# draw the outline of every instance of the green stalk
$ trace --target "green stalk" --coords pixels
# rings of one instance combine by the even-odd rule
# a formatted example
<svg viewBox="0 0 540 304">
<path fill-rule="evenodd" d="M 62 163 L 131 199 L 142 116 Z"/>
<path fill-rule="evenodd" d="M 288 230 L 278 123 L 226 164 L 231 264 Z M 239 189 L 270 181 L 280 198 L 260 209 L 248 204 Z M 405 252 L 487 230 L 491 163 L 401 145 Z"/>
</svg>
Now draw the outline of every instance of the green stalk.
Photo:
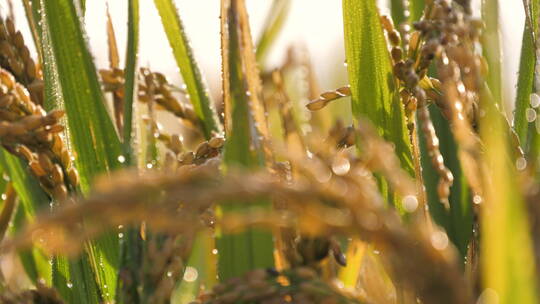
<svg viewBox="0 0 540 304">
<path fill-rule="evenodd" d="M 211 137 L 212 132 L 221 132 L 221 126 L 216 114 L 206 85 L 203 81 L 199 68 L 196 62 L 181 20 L 176 8 L 172 0 L 154 0 L 157 9 L 161 17 L 163 27 L 167 36 L 179 69 L 188 91 L 192 105 L 203 126 L 204 134 L 207 139 Z"/>
<path fill-rule="evenodd" d="M 529 123 L 527 119 L 527 110 L 532 109 L 531 102 L 531 94 L 535 92 L 535 68 L 537 63 L 535 39 L 538 28 L 538 20 L 540 16 L 539 11 L 540 1 L 536 0 L 531 0 L 529 6 L 526 10 L 527 18 L 524 27 L 522 41 L 522 45 L 518 78 L 517 85 L 517 91 L 515 104 L 514 129 L 518 136 L 521 147 L 527 152 L 531 151 L 529 137 L 536 136 L 536 131 L 533 123 Z M 532 132 L 528 133 L 531 128 Z"/>
<path fill-rule="evenodd" d="M 262 33 L 256 45 L 256 54 L 257 62 L 264 67 L 264 63 L 269 51 L 282 30 L 290 10 L 291 4 L 291 0 L 274 0 L 265 20 Z"/>
<path fill-rule="evenodd" d="M 131 164 L 133 158 L 133 154 L 131 142 L 132 138 L 133 114 L 133 104 L 137 90 L 136 91 L 137 69 L 137 57 L 139 41 L 139 0 L 128 0 L 128 26 L 127 30 L 128 34 L 126 55 L 125 74 L 124 114 L 123 128 L 123 149 L 127 164 Z"/>
<path fill-rule="evenodd" d="M 37 180 L 25 169 L 26 167 L 20 159 L 14 156 L 1 147 L 0 154 L 0 164 L 10 178 L 21 202 L 15 216 L 14 223 L 14 228 L 15 232 L 22 230 L 27 221 L 33 218 L 37 211 L 49 207 L 50 200 L 40 186 Z M 52 277 L 50 259 L 40 250 L 36 248 L 31 249 L 20 252 L 20 257 L 26 273 L 33 283 L 37 283 L 38 279 L 43 279 L 46 283 L 50 285 L 52 281 Z"/>
<path fill-rule="evenodd" d="M 75 162 L 81 178 L 81 188 L 84 193 L 88 193 L 92 180 L 98 175 L 120 167 L 118 158 L 121 153 L 120 142 L 105 106 L 95 67 L 87 47 L 82 28 L 75 4 L 68 0 L 55 0 L 51 1 L 41 1 L 41 11 L 43 31 L 43 54 L 46 67 L 45 80 L 47 84 L 63 94 L 50 93 L 56 97 L 57 106 L 66 108 L 69 134 L 76 157 Z M 58 270 L 56 282 L 62 287 L 63 282 L 82 288 L 63 288 L 63 296 L 72 303 L 87 292 L 99 288 L 95 295 L 89 293 L 85 295 L 89 303 L 95 303 L 99 300 L 112 301 L 115 297 L 119 256 L 118 236 L 111 232 L 85 245 L 85 255 L 76 261 L 68 261 L 60 256 L 55 264 Z M 84 294 L 78 295 L 72 293 L 80 292 Z M 54 103 L 49 102 L 49 107 Z"/>
<path fill-rule="evenodd" d="M 410 139 L 408 135 L 403 107 L 400 102 L 392 72 L 391 64 L 377 9 L 376 0 L 343 0 L 345 43 L 347 66 L 352 96 L 352 112 L 356 121 L 363 116 L 369 118 L 383 138 L 395 144 L 395 151 L 401 162 L 402 167 L 413 176 L 413 166 Z M 384 180 L 380 187 L 394 206 L 400 206 L 400 202 L 392 193 L 388 192 Z"/>
<path fill-rule="evenodd" d="M 489 68 L 489 72 L 486 80 L 492 95 L 498 105 L 502 109 L 504 109 L 505 104 L 502 104 L 502 72 L 501 65 L 502 61 L 501 54 L 501 49 L 499 23 L 499 7 L 498 0 L 482 0 L 482 18 L 485 23 L 485 30 L 483 31 L 482 40 L 483 51 Z"/>
<path fill-rule="evenodd" d="M 485 174 L 484 179 L 485 197 L 482 208 L 481 221 L 481 254 L 483 287 L 491 289 L 497 296 L 498 302 L 502 304 L 519 303 L 529 304 L 538 303 L 537 277 L 535 273 L 533 247 L 530 232 L 529 219 L 526 209 L 524 199 L 520 191 L 519 180 L 514 162 L 512 160 L 509 139 L 506 135 L 506 123 L 496 108 L 494 99 L 489 98 L 488 94 L 484 94 L 481 105 L 486 114 L 481 120 L 480 130 L 482 139 L 485 146 Z"/>
<path fill-rule="evenodd" d="M 227 140 L 224 153 L 224 170 L 238 167 L 246 169 L 251 168 L 261 168 L 264 164 L 264 155 L 257 134 L 250 111 L 249 103 L 255 101 L 247 99 L 246 92 L 251 91 L 247 84 L 249 77 L 259 77 L 242 71 L 249 71 L 250 58 L 246 52 L 241 53 L 240 46 L 250 47 L 245 39 L 249 34 L 240 29 L 240 14 L 245 14 L 244 2 L 240 0 L 222 0 L 221 7 L 222 54 L 226 128 Z M 217 243 L 219 252 L 218 263 L 219 280 L 223 281 L 229 278 L 239 276 L 251 269 L 273 267 L 273 244 L 271 232 L 253 227 L 237 233 L 225 233 L 217 231 L 218 238 Z M 222 215 L 246 212 L 251 208 L 270 208 L 270 203 L 267 199 L 250 204 L 240 202 L 222 205 L 218 211 Z M 241 22 L 247 22 L 244 18 Z M 254 62 L 254 52 L 252 58 Z"/>
</svg>

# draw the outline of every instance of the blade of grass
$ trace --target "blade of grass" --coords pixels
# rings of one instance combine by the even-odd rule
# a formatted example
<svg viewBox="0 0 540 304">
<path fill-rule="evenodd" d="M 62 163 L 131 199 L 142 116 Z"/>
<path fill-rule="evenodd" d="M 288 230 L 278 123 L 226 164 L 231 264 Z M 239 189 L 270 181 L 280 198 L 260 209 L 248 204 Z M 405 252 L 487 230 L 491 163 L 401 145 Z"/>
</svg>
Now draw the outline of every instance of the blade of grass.
<svg viewBox="0 0 540 304">
<path fill-rule="evenodd" d="M 21 203 L 14 222 L 14 230 L 19 231 L 24 225 L 26 220 L 33 218 L 37 210 L 48 207 L 50 200 L 41 188 L 37 181 L 28 172 L 20 159 L 12 155 L 2 148 L 0 152 L 0 163 L 2 167 L 9 176 L 18 195 Z M 38 279 L 43 278 L 47 284 L 51 284 L 51 266 L 47 257 L 38 248 L 33 249 L 21 252 L 20 255 L 22 263 L 29 278 L 35 283 Z"/>
<path fill-rule="evenodd" d="M 100 303 L 98 288 L 93 277 L 92 269 L 89 266 L 90 261 L 85 251 L 80 258 L 73 260 L 68 260 L 66 257 L 60 256 L 53 258 L 53 285 L 67 303 L 80 304 L 89 304 Z"/>
<path fill-rule="evenodd" d="M 52 269 L 51 265 L 52 259 L 35 246 L 29 249 L 20 251 L 18 254 L 22 265 L 26 274 L 32 283 L 36 284 L 39 280 L 43 280 L 47 286 L 52 286 Z M 27 220 L 32 218 L 33 216 L 26 210 L 24 205 L 20 204 L 18 205 L 13 223 L 13 228 L 12 230 L 15 234 L 23 230 L 23 229 L 27 223 Z"/>
<path fill-rule="evenodd" d="M 210 290 L 216 282 L 215 255 L 211 252 L 214 248 L 214 243 L 212 235 L 213 231 L 200 231 L 195 241 L 192 249 L 192 253 L 187 263 L 188 267 L 194 268 L 197 272 L 197 280 L 190 281 L 181 279 L 171 297 L 172 303 L 181 304 L 189 304 L 196 300 L 197 297 L 200 293 L 202 287 L 206 290 Z"/>
<path fill-rule="evenodd" d="M 391 16 L 393 21 L 396 26 L 398 26 L 402 24 L 407 21 L 407 17 L 405 13 L 406 12 L 406 8 L 404 5 L 404 1 L 402 0 L 391 0 L 390 3 L 391 12 Z"/>
<path fill-rule="evenodd" d="M 51 48 L 50 53 L 43 52 L 44 56 L 53 55 L 48 61 L 56 63 L 50 66 L 56 69 L 57 79 L 53 77 L 46 79 L 50 84 L 59 86 L 65 101 L 64 105 L 66 110 L 70 136 L 76 157 L 75 161 L 81 177 L 81 186 L 83 193 L 88 193 L 93 177 L 121 166 L 118 157 L 121 153 L 121 146 L 113 125 L 105 107 L 104 100 L 97 77 L 96 70 L 86 43 L 80 20 L 77 14 L 75 4 L 71 1 L 65 0 L 41 1 L 41 12 L 47 34 L 50 39 L 50 45 L 44 44 L 44 48 Z M 112 301 L 115 296 L 119 258 L 118 236 L 114 233 L 110 233 L 91 243 L 86 247 L 88 258 L 80 261 L 84 264 L 89 262 L 99 286 L 102 298 L 107 301 Z M 86 266 L 82 265 L 80 269 L 74 269 L 68 274 L 79 278 L 90 279 L 92 278 L 77 272 L 81 270 L 86 271 Z M 89 287 L 92 282 L 84 282 Z M 83 284 L 83 282 L 72 282 L 75 284 Z"/>
<path fill-rule="evenodd" d="M 47 22 L 48 32 L 59 78 L 58 78 L 65 102 L 70 134 L 72 134 L 73 148 L 77 156 L 75 161 L 81 177 L 81 186 L 84 193 L 89 192 L 91 180 L 97 175 L 119 167 L 120 143 L 114 127 L 105 107 L 103 95 L 98 81 L 95 67 L 90 53 L 87 47 L 80 21 L 77 16 L 73 2 L 66 0 L 56 0 L 52 1 L 42 1 L 42 13 Z"/>
<path fill-rule="evenodd" d="M 259 38 L 256 44 L 256 58 L 258 63 L 263 66 L 269 51 L 274 43 L 279 34 L 282 30 L 290 10 L 291 4 L 291 0 L 274 0 L 265 20 L 262 33 Z"/>
<path fill-rule="evenodd" d="M 497 295 L 498 303 L 538 303 L 537 280 L 534 270 L 534 262 L 531 238 L 529 234 L 530 229 L 523 199 L 519 190 L 518 178 L 515 165 L 511 157 L 511 151 L 509 145 L 509 139 L 506 135 L 505 123 L 495 106 L 495 101 L 484 94 L 482 102 L 482 108 L 486 114 L 482 119 L 480 127 L 482 139 L 485 145 L 485 160 L 486 170 L 484 178 L 485 198 L 482 209 L 481 234 L 481 254 L 483 282 L 483 287 L 492 289 Z"/>
<path fill-rule="evenodd" d="M 521 54 L 517 85 L 517 91 L 515 103 L 514 125 L 514 129 L 519 138 L 521 147 L 526 151 L 529 151 L 528 134 L 529 126 L 534 125 L 528 122 L 526 114 L 527 110 L 531 108 L 531 95 L 535 90 L 534 86 L 535 78 L 535 68 L 537 61 L 535 39 L 539 24 L 535 21 L 540 17 L 539 11 L 540 1 L 536 0 L 529 1 L 529 6 L 525 8 L 527 17 L 524 27 L 522 42 Z"/>
<path fill-rule="evenodd" d="M 395 88 L 395 81 L 392 74 L 392 69 L 388 52 L 380 22 L 375 0 L 343 0 L 345 43 L 348 73 L 352 96 L 352 110 L 355 121 L 362 116 L 369 118 L 376 127 L 380 135 L 395 145 L 395 150 L 401 162 L 402 167 L 412 175 L 413 169 L 411 147 L 407 132 L 404 112 Z M 397 203 L 395 198 L 388 200 Z M 391 192 L 387 197 L 392 197 Z"/>
<path fill-rule="evenodd" d="M 221 132 L 221 126 L 214 110 L 206 84 L 203 82 L 200 71 L 196 62 L 181 20 L 176 7 L 172 0 L 154 0 L 155 5 L 161 17 L 163 26 L 184 81 L 187 87 L 191 102 L 197 115 L 202 122 L 204 129 L 204 135 L 208 140 L 211 136 L 212 132 Z"/>
<path fill-rule="evenodd" d="M 355 239 L 349 242 L 346 254 L 347 260 L 347 265 L 339 270 L 339 278 L 346 288 L 354 288 L 357 286 L 362 264 L 362 261 L 366 253 L 368 245 L 362 241 Z"/>
<path fill-rule="evenodd" d="M 409 9 L 410 15 L 409 20 L 413 22 L 420 20 L 423 15 L 423 13 L 425 5 L 425 0 L 409 0 Z"/>
<path fill-rule="evenodd" d="M 126 164 L 131 164 L 133 159 L 131 142 L 132 138 L 133 114 L 133 103 L 136 92 L 137 68 L 138 64 L 137 59 L 139 40 L 139 0 L 130 0 L 128 3 L 128 32 L 125 69 L 125 89 L 124 100 L 123 143 L 123 149 L 126 159 Z"/>
<path fill-rule="evenodd" d="M 249 44 L 249 26 L 247 22 L 247 15 L 243 1 L 233 0 L 221 0 L 221 19 L 223 87 L 226 118 L 226 131 L 227 141 L 225 146 L 224 159 L 225 169 L 239 166 L 247 168 L 254 168 L 264 166 L 264 155 L 257 130 L 252 122 L 257 119 L 250 117 L 250 102 L 254 102 L 255 94 L 260 93 L 249 86 L 254 82 L 260 81 L 249 65 L 255 62 L 253 46 Z M 241 232 L 232 234 L 222 234 L 219 230 L 217 243 L 219 252 L 218 265 L 219 276 L 222 281 L 232 277 L 238 276 L 251 269 L 273 267 L 273 248 L 272 235 L 264 230 L 252 228 Z M 242 204 L 228 204 L 220 207 L 218 213 L 224 214 L 245 211 L 246 205 Z M 269 208 L 269 201 L 262 201 L 253 208 Z M 241 53 L 241 46 L 248 49 Z M 250 90 L 251 100 L 246 95 Z M 246 53 L 251 51 L 251 56 Z M 245 75 L 242 71 L 247 71 Z"/>
<path fill-rule="evenodd" d="M 482 18 L 485 23 L 485 29 L 482 36 L 483 54 L 486 59 L 489 68 L 489 72 L 486 80 L 492 95 L 501 109 L 506 108 L 502 103 L 502 91 L 501 86 L 502 82 L 501 57 L 501 49 L 499 25 L 499 7 L 498 0 L 482 0 Z"/>
<path fill-rule="evenodd" d="M 12 221 L 13 215 L 17 206 L 17 196 L 12 183 L 8 183 L 7 185 L 4 184 L 0 189 L 5 196 L 3 200 L 2 208 L 0 214 L 0 240 L 3 240 L 6 234 L 6 232 L 11 221 Z"/>
<path fill-rule="evenodd" d="M 40 17 L 39 10 L 33 8 L 39 5 L 39 1 L 22 0 L 22 3 L 25 11 L 26 19 L 32 35 L 33 41 L 37 51 L 38 55 L 39 62 L 43 62 L 42 59 L 43 57 L 41 53 L 41 24 L 39 23 Z"/>
<path fill-rule="evenodd" d="M 125 91 L 123 103 L 123 146 L 122 146 L 126 166 L 136 165 L 136 160 L 133 154 L 132 141 L 133 113 L 133 102 L 135 98 L 136 91 L 137 69 L 138 64 L 137 59 L 139 43 L 139 0 L 128 0 L 128 14 L 127 41 L 125 70 Z M 129 278 L 132 282 L 126 282 L 121 276 L 118 281 L 117 300 L 118 303 L 139 303 L 140 300 L 137 288 L 139 285 L 136 274 L 139 268 L 142 263 L 144 242 L 141 237 L 139 227 L 128 227 L 125 238 L 121 244 L 121 250 L 120 271 L 127 274 Z"/>
</svg>

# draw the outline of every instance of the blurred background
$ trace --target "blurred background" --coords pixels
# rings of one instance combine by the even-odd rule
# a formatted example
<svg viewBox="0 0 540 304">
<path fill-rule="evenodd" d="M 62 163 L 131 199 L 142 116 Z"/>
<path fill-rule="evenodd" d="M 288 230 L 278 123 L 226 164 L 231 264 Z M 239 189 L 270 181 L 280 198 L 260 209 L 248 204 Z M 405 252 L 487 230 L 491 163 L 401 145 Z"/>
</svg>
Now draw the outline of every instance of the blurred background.
<svg viewBox="0 0 540 304">
<path fill-rule="evenodd" d="M 288 47 L 292 45 L 306 47 L 310 54 L 315 67 L 317 76 L 322 90 L 333 89 L 346 83 L 346 70 L 344 66 L 344 57 L 341 0 L 292 0 L 292 7 L 282 32 L 268 57 L 268 67 L 277 66 L 283 61 Z M 195 55 L 205 76 L 215 101 L 221 92 L 220 74 L 221 70 L 219 20 L 220 0 L 176 0 L 177 6 L 192 44 Z M 165 73 L 173 83 L 180 84 L 181 80 L 158 15 L 152 0 L 140 0 L 141 10 L 140 54 L 139 61 L 141 66 Z M 105 11 L 108 4 L 112 16 L 120 51 L 122 63 L 125 52 L 127 13 L 127 0 L 87 0 L 85 23 L 92 51 L 100 68 L 107 66 L 107 48 Z M 501 35 L 504 54 L 503 70 L 505 75 L 504 90 L 509 113 L 514 100 L 521 41 L 524 21 L 524 12 L 522 2 L 518 0 L 501 0 L 500 5 L 501 20 L 504 20 Z M 258 39 L 267 12 L 272 4 L 272 0 L 247 0 L 254 40 Z M 13 0 L 17 16 L 25 16 L 20 0 Z M 19 18 L 18 25 L 30 38 L 24 18 Z M 387 0 L 379 0 L 383 14 L 389 14 L 387 7 Z M 474 5 L 478 9 L 480 0 L 473 1 Z M 1 0 L 2 8 L 6 8 L 5 0 Z"/>
</svg>

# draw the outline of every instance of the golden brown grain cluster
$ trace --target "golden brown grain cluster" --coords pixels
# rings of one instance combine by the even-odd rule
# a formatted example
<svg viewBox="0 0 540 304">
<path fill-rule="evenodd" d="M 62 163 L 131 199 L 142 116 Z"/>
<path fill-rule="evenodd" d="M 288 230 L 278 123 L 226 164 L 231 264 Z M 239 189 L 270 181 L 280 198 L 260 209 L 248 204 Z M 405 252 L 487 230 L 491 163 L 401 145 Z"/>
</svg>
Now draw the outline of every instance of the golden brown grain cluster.
<svg viewBox="0 0 540 304">
<path fill-rule="evenodd" d="M 20 31 L 16 30 L 14 22 L 10 17 L 4 19 L 0 17 L 0 65 L 14 74 L 17 81 L 27 88 L 33 101 L 39 105 L 43 105 L 43 89 L 44 85 L 41 74 L 30 54 L 29 50 Z"/>
<path fill-rule="evenodd" d="M 67 197 L 68 191 L 73 190 L 78 186 L 79 180 L 77 171 L 73 165 L 71 157 L 60 134 L 63 130 L 63 126 L 58 123 L 64 112 L 60 110 L 56 110 L 46 113 L 41 106 L 37 105 L 32 101 L 28 92 L 7 70 L 0 69 L 0 138 L 4 147 L 10 152 L 23 158 L 29 166 L 30 170 L 38 179 L 44 190 L 56 199 L 63 200 Z"/>
</svg>

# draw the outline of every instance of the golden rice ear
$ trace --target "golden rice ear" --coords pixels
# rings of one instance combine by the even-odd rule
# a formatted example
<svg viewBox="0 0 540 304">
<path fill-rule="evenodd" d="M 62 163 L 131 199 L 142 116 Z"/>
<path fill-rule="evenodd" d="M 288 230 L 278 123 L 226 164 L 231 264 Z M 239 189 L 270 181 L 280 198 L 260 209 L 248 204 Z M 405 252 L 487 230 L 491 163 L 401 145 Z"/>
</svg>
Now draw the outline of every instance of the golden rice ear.
<svg viewBox="0 0 540 304">
<path fill-rule="evenodd" d="M 64 115 L 64 111 L 56 110 L 46 113 L 41 107 L 33 102 L 28 92 L 7 70 L 0 68 L 0 100 L 10 100 L 10 102 L 4 102 L 0 106 L 1 119 L 10 118 L 0 122 L 0 138 L 4 147 L 15 154 L 20 156 L 28 163 L 30 171 L 37 177 L 44 190 L 56 199 L 64 199 L 67 195 L 67 189 L 75 188 L 78 184 L 78 178 L 68 182 L 64 173 L 69 170 L 76 172 L 72 165 L 71 157 L 62 139 L 58 134 L 64 129 L 59 123 L 60 118 Z"/>
<path fill-rule="evenodd" d="M 31 58 L 29 50 L 25 43 L 23 36 L 20 31 L 16 30 L 12 17 L 0 18 L 0 63 L 1 67 L 10 71 L 14 74 L 16 80 L 29 91 L 33 101 L 40 106 L 43 102 L 43 82 L 36 66 L 35 61 Z"/>
<path fill-rule="evenodd" d="M 309 102 L 306 106 L 310 111 L 316 111 L 320 110 L 325 107 L 331 102 L 338 99 L 343 97 L 347 97 L 351 95 L 350 86 L 345 86 L 335 90 L 322 93 L 318 98 L 314 100 Z"/>
</svg>

